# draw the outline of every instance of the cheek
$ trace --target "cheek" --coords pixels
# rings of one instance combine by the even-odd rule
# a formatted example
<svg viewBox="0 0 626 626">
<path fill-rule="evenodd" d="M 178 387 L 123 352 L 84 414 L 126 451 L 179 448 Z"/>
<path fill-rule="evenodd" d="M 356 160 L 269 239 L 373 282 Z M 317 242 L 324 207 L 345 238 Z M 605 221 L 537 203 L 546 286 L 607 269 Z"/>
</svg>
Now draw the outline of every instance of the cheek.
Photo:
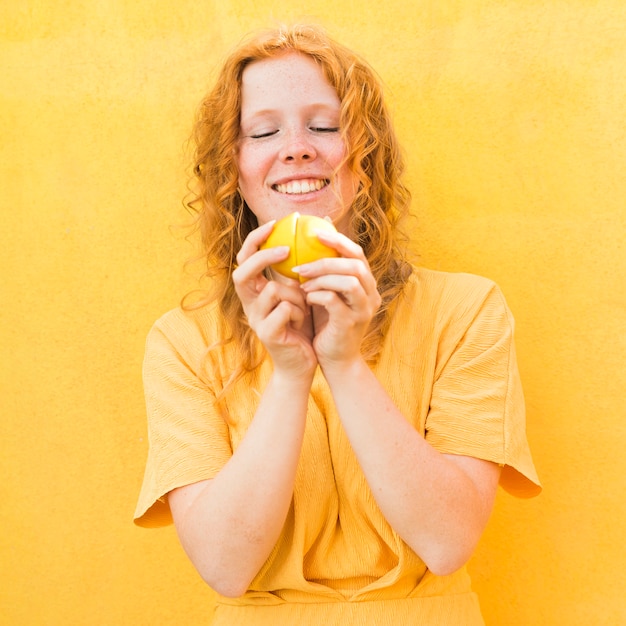
<svg viewBox="0 0 626 626">
<path fill-rule="evenodd" d="M 350 206 L 356 195 L 359 187 L 358 178 L 346 166 L 342 170 L 340 178 L 341 180 L 341 193 L 345 203 Z"/>
<path fill-rule="evenodd" d="M 238 169 L 240 185 L 261 184 L 264 178 L 267 165 L 267 159 L 262 150 L 246 147 L 242 147 L 239 151 L 236 161 Z"/>
<path fill-rule="evenodd" d="M 359 187 L 358 177 L 345 162 L 348 155 L 347 148 L 345 142 L 342 140 L 337 143 L 335 155 L 336 159 L 335 167 L 340 167 L 339 174 L 342 189 L 344 193 L 348 193 L 355 194 Z"/>
<path fill-rule="evenodd" d="M 265 184 L 267 173 L 266 160 L 260 150 L 241 149 L 239 153 L 236 161 L 239 173 L 238 178 L 238 184 L 239 190 L 244 200 L 249 208 L 261 223 L 268 220 L 263 218 L 264 208 L 267 198 L 268 191 Z"/>
<path fill-rule="evenodd" d="M 339 167 L 342 163 L 346 155 L 346 147 L 344 142 L 341 138 L 337 138 L 337 140 L 328 145 L 325 150 L 327 156 L 326 158 L 327 162 L 335 168 Z"/>
<path fill-rule="evenodd" d="M 240 181 L 248 179 L 250 175 L 250 165 L 252 162 L 249 155 L 249 151 L 244 148 L 240 148 L 236 156 L 236 164 Z"/>
</svg>

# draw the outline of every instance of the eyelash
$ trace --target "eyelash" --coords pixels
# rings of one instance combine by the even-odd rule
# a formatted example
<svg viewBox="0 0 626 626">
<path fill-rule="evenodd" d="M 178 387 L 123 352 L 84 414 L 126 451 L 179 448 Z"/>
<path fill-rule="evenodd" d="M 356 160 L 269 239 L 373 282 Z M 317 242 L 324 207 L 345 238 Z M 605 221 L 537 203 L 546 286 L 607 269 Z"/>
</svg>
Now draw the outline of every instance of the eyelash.
<svg viewBox="0 0 626 626">
<path fill-rule="evenodd" d="M 339 131 L 339 127 L 311 127 L 310 130 L 321 133 L 333 133 Z M 271 131 L 257 134 L 251 134 L 250 137 L 254 139 L 258 139 L 265 138 L 269 137 L 277 133 L 279 131 Z"/>
<path fill-rule="evenodd" d="M 276 133 L 278 131 L 272 131 L 263 133 L 255 134 L 251 134 L 250 137 L 254 139 L 257 139 L 269 137 Z"/>
</svg>

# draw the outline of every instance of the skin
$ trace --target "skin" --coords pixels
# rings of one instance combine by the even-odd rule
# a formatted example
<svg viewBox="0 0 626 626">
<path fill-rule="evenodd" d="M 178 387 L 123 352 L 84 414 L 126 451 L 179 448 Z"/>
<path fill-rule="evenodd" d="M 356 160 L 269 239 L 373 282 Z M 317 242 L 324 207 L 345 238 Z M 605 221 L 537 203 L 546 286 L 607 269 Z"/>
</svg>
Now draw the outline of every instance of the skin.
<svg viewBox="0 0 626 626">
<path fill-rule="evenodd" d="M 307 214 L 331 218 L 337 228 L 347 234 L 347 213 L 357 190 L 357 180 L 347 166 L 341 166 L 347 152 L 339 131 L 340 101 L 336 92 L 325 79 L 319 66 L 311 58 L 291 52 L 272 59 L 255 62 L 244 71 L 242 81 L 241 130 L 237 159 L 240 190 L 260 224 L 283 217 L 295 211 Z M 321 189 L 303 193 L 288 193 L 304 183 L 323 185 Z"/>
<path fill-rule="evenodd" d="M 429 445 L 398 410 L 361 356 L 360 345 L 369 323 L 381 303 L 376 284 L 362 249 L 347 236 L 347 216 L 355 188 L 352 175 L 342 168 L 332 178 L 346 151 L 337 132 L 319 132 L 321 110 L 329 126 L 337 119 L 339 99 L 313 61 L 296 53 L 250 64 L 243 74 L 241 137 L 238 161 L 242 194 L 262 225 L 248 236 L 237 257 L 238 268 L 233 272 L 233 281 L 250 324 L 271 357 L 274 371 L 249 429 L 233 456 L 215 478 L 183 487 L 169 493 L 169 502 L 180 541 L 204 580 L 222 595 L 235 597 L 243 594 L 269 555 L 280 534 L 289 508 L 306 420 L 307 401 L 315 370 L 319 366 L 329 385 L 340 419 L 372 492 L 386 520 L 436 575 L 453 573 L 469 559 L 489 518 L 500 473 L 497 465 L 474 458 L 441 454 Z M 302 285 L 289 279 L 267 280 L 263 271 L 288 255 L 288 248 L 259 249 L 272 230 L 274 220 L 294 211 L 333 218 L 341 233 L 319 233 L 319 240 L 338 251 L 340 256 L 300 266 L 298 272 L 309 280 Z M 282 194 L 276 187 L 276 180 L 327 178 L 332 184 L 305 194 Z"/>
</svg>

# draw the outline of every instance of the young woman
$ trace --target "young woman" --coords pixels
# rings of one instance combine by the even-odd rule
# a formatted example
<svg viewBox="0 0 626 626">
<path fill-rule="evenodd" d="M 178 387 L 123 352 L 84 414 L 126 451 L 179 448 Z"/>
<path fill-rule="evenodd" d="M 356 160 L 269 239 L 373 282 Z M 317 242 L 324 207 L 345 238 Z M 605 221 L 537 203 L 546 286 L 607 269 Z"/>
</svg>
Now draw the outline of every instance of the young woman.
<svg viewBox="0 0 626 626">
<path fill-rule="evenodd" d="M 181 543 L 202 577 L 219 595 L 213 625 L 388 624 L 483 624 L 465 567 L 488 521 L 498 484 L 517 495 L 531 496 L 540 490 L 526 440 L 524 408 L 513 343 L 513 322 L 501 293 L 492 282 L 476 276 L 435 272 L 410 265 L 403 255 L 398 221 L 408 211 L 409 195 L 401 180 L 403 162 L 375 74 L 363 61 L 315 27 L 289 27 L 253 38 L 232 53 L 201 109 L 195 130 L 197 194 L 194 201 L 213 289 L 204 301 L 169 312 L 156 323 L 148 338 L 144 371 L 150 438 L 148 465 L 136 515 L 137 524 L 148 526 L 174 522 Z M 338 255 L 296 267 L 304 282 L 283 278 L 270 267 L 288 256 L 287 246 L 262 248 L 277 220 L 295 212 L 331 219 L 338 233 L 318 232 L 319 240 Z"/>
</svg>

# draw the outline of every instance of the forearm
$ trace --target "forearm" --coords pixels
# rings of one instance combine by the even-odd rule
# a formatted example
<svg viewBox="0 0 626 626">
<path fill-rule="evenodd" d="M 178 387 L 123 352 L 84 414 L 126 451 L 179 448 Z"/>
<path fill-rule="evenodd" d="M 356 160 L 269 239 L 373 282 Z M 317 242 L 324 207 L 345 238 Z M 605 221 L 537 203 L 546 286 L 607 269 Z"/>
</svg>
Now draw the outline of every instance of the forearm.
<svg viewBox="0 0 626 626">
<path fill-rule="evenodd" d="M 173 509 L 177 530 L 184 548 L 203 578 L 215 589 L 224 595 L 238 596 L 244 592 L 271 552 L 280 534 L 291 503 L 294 480 L 303 438 L 308 398 L 311 381 L 305 378 L 295 379 L 274 374 L 263 395 L 257 411 L 245 436 L 229 461 L 214 479 L 207 481 L 186 502 Z"/>
<path fill-rule="evenodd" d="M 495 466 L 471 458 L 470 472 L 466 471 L 465 458 L 443 455 L 432 448 L 399 411 L 364 361 L 360 360 L 351 364 L 323 368 L 345 430 L 373 494 L 383 514 L 392 527 L 435 573 L 448 574 L 462 565 L 470 556 L 489 518 L 498 470 Z M 483 483 L 476 479 L 483 471 L 486 479 Z M 485 467 L 475 465 L 484 463 Z"/>
</svg>

